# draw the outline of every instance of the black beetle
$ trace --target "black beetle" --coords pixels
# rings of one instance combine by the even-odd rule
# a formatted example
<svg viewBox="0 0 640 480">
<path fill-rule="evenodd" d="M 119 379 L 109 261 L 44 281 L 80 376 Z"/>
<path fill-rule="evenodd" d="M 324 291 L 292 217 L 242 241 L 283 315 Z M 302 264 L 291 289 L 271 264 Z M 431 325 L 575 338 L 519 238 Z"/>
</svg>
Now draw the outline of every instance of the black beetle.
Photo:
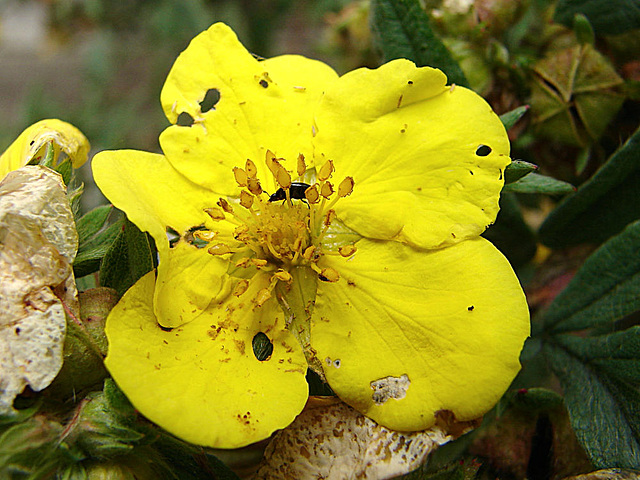
<svg viewBox="0 0 640 480">
<path fill-rule="evenodd" d="M 305 183 L 299 182 L 292 182 L 289 188 L 290 196 L 291 199 L 306 200 L 305 192 L 311 185 Z M 278 190 L 269 197 L 269 202 L 272 202 L 282 200 L 286 200 L 286 193 L 283 188 L 279 188 Z"/>
</svg>

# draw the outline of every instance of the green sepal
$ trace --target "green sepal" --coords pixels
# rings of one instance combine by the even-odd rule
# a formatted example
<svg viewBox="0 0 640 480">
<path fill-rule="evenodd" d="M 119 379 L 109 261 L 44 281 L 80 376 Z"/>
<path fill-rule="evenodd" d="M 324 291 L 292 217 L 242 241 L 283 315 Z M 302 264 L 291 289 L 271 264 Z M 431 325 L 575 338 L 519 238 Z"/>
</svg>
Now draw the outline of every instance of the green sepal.
<svg viewBox="0 0 640 480">
<path fill-rule="evenodd" d="M 606 325 L 613 329 L 613 323 L 640 309 L 640 255 L 640 220 L 628 226 L 620 235 L 608 241 L 588 258 L 565 289 L 556 297 L 543 316 L 541 324 L 547 334 L 590 329 Z"/>
<path fill-rule="evenodd" d="M 640 129 L 638 129 L 620 149 L 615 152 L 593 177 L 579 187 L 576 193 L 567 198 L 546 218 L 539 231 L 541 242 L 552 248 L 562 248 L 583 243 L 600 243 L 621 231 L 626 225 L 640 218 L 640 165 Z"/>
<path fill-rule="evenodd" d="M 576 14 L 583 14 L 588 18 L 595 31 L 599 34 L 610 34 L 614 35 L 623 33 L 640 27 L 640 11 L 637 0 L 560 0 L 555 8 L 554 21 L 570 27 Z"/>
<path fill-rule="evenodd" d="M 55 169 L 62 177 L 65 185 L 70 185 L 73 178 L 73 168 L 71 159 L 67 158 L 56 166 Z"/>
<path fill-rule="evenodd" d="M 585 15 L 580 13 L 576 13 L 573 18 L 573 29 L 579 44 L 586 44 L 595 45 L 595 34 L 593 29 L 589 20 Z"/>
<path fill-rule="evenodd" d="M 532 194 L 543 194 L 555 196 L 559 196 L 574 192 L 576 190 L 574 186 L 566 182 L 536 173 L 529 173 L 513 183 L 505 185 L 502 192 L 510 192 Z"/>
<path fill-rule="evenodd" d="M 519 160 L 513 160 L 506 168 L 504 172 L 504 181 L 506 185 L 513 183 L 517 181 L 530 173 L 534 172 L 538 169 L 537 165 L 525 161 Z"/>
<path fill-rule="evenodd" d="M 514 126 L 524 115 L 529 109 L 529 105 L 525 105 L 516 108 L 510 111 L 503 114 L 499 117 L 504 126 L 507 131 Z"/>
<path fill-rule="evenodd" d="M 370 7 L 371 28 L 376 42 L 381 50 L 385 62 L 399 58 L 405 58 L 411 60 L 418 66 L 428 66 L 438 68 L 447 75 L 448 83 L 468 87 L 468 82 L 462 70 L 443 43 L 435 34 L 431 28 L 428 16 L 421 6 L 419 0 L 372 0 Z"/>
<path fill-rule="evenodd" d="M 122 226 L 121 230 L 103 258 L 100 269 L 100 286 L 114 288 L 120 297 L 141 277 L 156 267 L 156 252 L 154 243 L 149 235 L 141 231 L 127 219 Z"/>
</svg>

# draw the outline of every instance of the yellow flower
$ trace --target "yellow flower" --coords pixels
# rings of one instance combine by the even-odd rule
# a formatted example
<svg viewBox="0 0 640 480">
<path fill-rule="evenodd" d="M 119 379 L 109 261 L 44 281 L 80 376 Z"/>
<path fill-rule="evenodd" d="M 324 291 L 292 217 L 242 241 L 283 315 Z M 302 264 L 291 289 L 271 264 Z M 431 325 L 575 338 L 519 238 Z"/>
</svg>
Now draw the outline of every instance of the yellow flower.
<svg viewBox="0 0 640 480">
<path fill-rule="evenodd" d="M 53 165 L 56 166 L 60 158 L 60 154 L 64 152 L 70 159 L 74 168 L 78 168 L 86 161 L 90 147 L 88 140 L 77 128 L 70 124 L 57 119 L 46 119 L 38 122 L 25 129 L 0 157 L 0 180 L 9 172 L 38 161 L 45 155 L 47 146 L 51 145 L 53 149 Z"/>
<path fill-rule="evenodd" d="M 375 70 L 360 69 L 339 77 L 328 65 L 296 55 L 259 60 L 248 53 L 226 25 L 216 24 L 193 40 L 171 69 L 160 98 L 171 125 L 159 137 L 164 155 L 128 150 L 100 152 L 92 162 L 96 181 L 107 197 L 156 242 L 161 260 L 157 271 L 140 279 L 108 316 L 108 370 L 138 410 L 164 428 L 190 442 L 229 449 L 257 441 L 288 425 L 304 407 L 308 392 L 305 376 L 308 365 L 324 377 L 340 398 L 385 427 L 411 432 L 431 427 L 439 410 L 451 410 L 459 421 L 476 418 L 490 409 L 505 391 L 520 368 L 518 356 L 529 329 L 527 304 L 517 279 L 505 258 L 479 234 L 496 218 L 503 171 L 510 160 L 508 138 L 498 118 L 481 98 L 469 90 L 447 85 L 444 73 L 431 68 L 418 68 L 408 60 L 395 60 Z"/>
</svg>

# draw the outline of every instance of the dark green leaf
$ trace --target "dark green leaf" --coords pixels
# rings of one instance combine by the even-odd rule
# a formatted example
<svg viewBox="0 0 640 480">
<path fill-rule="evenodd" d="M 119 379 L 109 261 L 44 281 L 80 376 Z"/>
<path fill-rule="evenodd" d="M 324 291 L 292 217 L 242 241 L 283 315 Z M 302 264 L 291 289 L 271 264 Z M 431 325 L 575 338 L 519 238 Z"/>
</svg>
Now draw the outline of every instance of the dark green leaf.
<svg viewBox="0 0 640 480">
<path fill-rule="evenodd" d="M 142 232 L 130 221 L 126 220 L 121 231 L 103 259 L 100 271 L 100 285 L 115 289 L 120 297 L 140 278 L 155 267 L 155 248 L 151 239 L 146 233 Z"/>
<path fill-rule="evenodd" d="M 513 183 L 517 181 L 526 175 L 535 171 L 538 169 L 538 166 L 531 163 L 520 160 L 513 160 L 506 168 L 504 173 L 504 177 L 505 185 Z"/>
<path fill-rule="evenodd" d="M 626 225 L 640 218 L 640 149 L 640 128 L 632 136 L 607 162 L 592 178 L 579 187 L 576 193 L 567 198 L 550 214 L 541 227 L 539 232 L 542 242 L 552 248 L 561 248 L 582 243 L 600 243 L 621 231 Z"/>
<path fill-rule="evenodd" d="M 535 235 L 523 219 L 520 207 L 514 194 L 510 193 L 502 193 L 500 200 L 500 210 L 494 224 L 485 231 L 482 236 L 492 242 L 507 258 L 514 267 L 517 268 L 524 265 L 532 259 L 536 252 L 537 246 Z"/>
<path fill-rule="evenodd" d="M 553 370 L 561 382 L 572 425 L 577 437 L 597 468 L 618 467 L 639 469 L 640 464 L 640 327 L 634 327 L 629 330 L 599 337 L 584 338 L 572 335 L 558 335 L 545 344 L 545 352 Z"/>
<path fill-rule="evenodd" d="M 575 187 L 568 183 L 546 176 L 535 173 L 530 173 L 517 181 L 507 185 L 503 188 L 503 192 L 511 192 L 531 194 L 564 195 L 575 191 Z"/>
<path fill-rule="evenodd" d="M 571 27 L 575 14 L 582 14 L 588 18 L 596 33 L 601 34 L 619 34 L 633 29 L 640 28 L 640 2 L 636 0 L 560 0 L 557 5 L 554 16 L 554 21 Z"/>
<path fill-rule="evenodd" d="M 546 331 L 555 333 L 587 329 L 606 324 L 610 324 L 640 309 L 640 225 L 640 221 L 634 223 L 619 235 L 611 239 L 590 256 L 566 288 L 557 296 L 544 315 L 543 322 Z"/>
<path fill-rule="evenodd" d="M 448 82 L 463 86 L 468 86 L 467 80 L 459 65 L 453 58 L 442 42 L 434 33 L 430 26 L 428 16 L 421 6 L 419 0 L 371 0 L 371 26 L 373 34 L 382 52 L 384 61 L 400 58 L 406 58 L 411 60 L 419 66 L 428 66 L 438 68 L 448 76 Z"/>
<path fill-rule="evenodd" d="M 500 118 L 506 130 L 508 130 L 514 126 L 530 108 L 528 105 L 517 107 L 517 108 L 501 115 Z"/>
<path fill-rule="evenodd" d="M 80 278 L 86 275 L 93 273 L 99 269 L 102 260 L 123 228 L 124 222 L 123 218 L 105 229 L 85 243 L 81 243 L 73 265 L 75 277 Z"/>
</svg>

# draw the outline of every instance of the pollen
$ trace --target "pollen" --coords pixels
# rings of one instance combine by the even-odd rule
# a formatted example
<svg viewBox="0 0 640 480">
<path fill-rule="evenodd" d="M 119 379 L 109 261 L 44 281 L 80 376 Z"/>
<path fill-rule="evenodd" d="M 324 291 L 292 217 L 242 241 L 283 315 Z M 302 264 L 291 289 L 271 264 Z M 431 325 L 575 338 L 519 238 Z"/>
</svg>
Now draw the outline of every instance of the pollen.
<svg viewBox="0 0 640 480">
<path fill-rule="evenodd" d="M 208 242 L 207 249 L 209 254 L 229 261 L 229 274 L 238 279 L 230 293 L 238 297 L 246 293 L 256 275 L 260 272 L 261 286 L 253 290 L 252 308 L 260 308 L 276 296 L 274 290 L 278 284 L 290 289 L 294 281 L 293 268 L 306 267 L 315 273 L 318 280 L 331 283 L 339 282 L 341 277 L 338 270 L 323 263 L 323 259 L 327 254 L 333 258 L 349 258 L 356 254 L 356 247 L 352 245 L 337 245 L 334 239 L 328 244 L 324 238 L 333 238 L 330 234 L 333 225 L 337 220 L 335 205 L 341 199 L 351 194 L 354 189 L 354 179 L 348 176 L 334 186 L 331 180 L 336 170 L 333 161 L 329 160 L 318 167 L 308 166 L 304 154 L 288 160 L 277 156 L 272 150 L 266 150 L 264 161 L 265 168 L 260 169 L 252 159 L 247 159 L 244 166 L 235 166 L 231 172 L 238 188 L 238 195 L 218 199 L 216 205 L 203 209 L 216 222 L 229 222 L 235 226 L 226 233 L 202 229 L 194 234 L 201 242 Z M 264 178 L 265 171 L 271 178 Z"/>
</svg>

